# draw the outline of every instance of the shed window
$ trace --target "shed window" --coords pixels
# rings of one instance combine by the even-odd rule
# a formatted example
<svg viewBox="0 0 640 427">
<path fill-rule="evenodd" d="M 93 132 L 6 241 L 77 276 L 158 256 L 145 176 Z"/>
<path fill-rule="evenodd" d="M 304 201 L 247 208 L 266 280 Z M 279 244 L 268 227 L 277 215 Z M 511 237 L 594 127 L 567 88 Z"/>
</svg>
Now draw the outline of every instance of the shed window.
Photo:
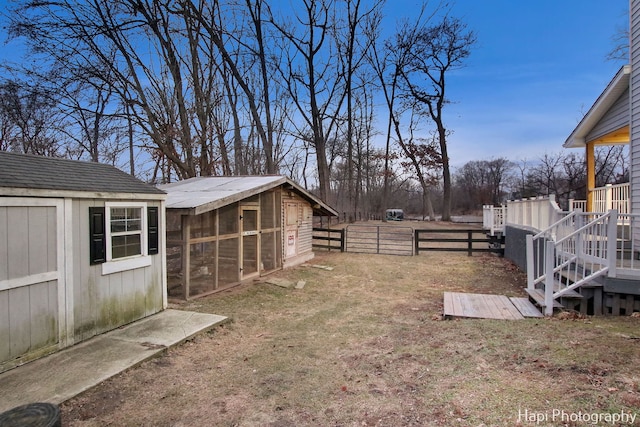
<svg viewBox="0 0 640 427">
<path fill-rule="evenodd" d="M 91 258 L 91 264 L 102 264 L 102 274 L 107 274 L 144 267 L 151 265 L 151 255 L 158 253 L 159 220 L 157 207 L 149 207 L 143 202 L 106 202 L 104 208 L 90 208 L 92 249 Z M 105 226 L 100 226 L 101 221 Z"/>
<path fill-rule="evenodd" d="M 142 207 L 111 207 L 110 213 L 111 259 L 123 258 L 133 256 L 142 255 L 142 242 L 143 238 L 142 227 Z"/>
</svg>

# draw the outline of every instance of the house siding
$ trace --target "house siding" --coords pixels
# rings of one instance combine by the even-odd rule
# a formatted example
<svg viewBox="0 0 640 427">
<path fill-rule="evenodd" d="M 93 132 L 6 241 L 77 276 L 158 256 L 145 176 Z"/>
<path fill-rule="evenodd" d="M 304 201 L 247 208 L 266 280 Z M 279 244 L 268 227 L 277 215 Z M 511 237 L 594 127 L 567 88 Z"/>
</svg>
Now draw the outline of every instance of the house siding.
<svg viewBox="0 0 640 427">
<path fill-rule="evenodd" d="M 640 212 L 640 2 L 636 1 L 630 1 L 630 52 L 631 72 L 629 86 L 630 84 L 630 155 L 631 161 L 630 184 L 631 212 L 635 213 Z M 640 236 L 634 235 L 634 240 L 637 240 Z"/>
<path fill-rule="evenodd" d="M 595 140 L 609 133 L 620 129 L 626 126 L 629 121 L 629 89 L 627 89 L 618 99 L 608 111 L 605 115 L 594 127 L 585 138 L 587 143 L 588 142 Z"/>
</svg>

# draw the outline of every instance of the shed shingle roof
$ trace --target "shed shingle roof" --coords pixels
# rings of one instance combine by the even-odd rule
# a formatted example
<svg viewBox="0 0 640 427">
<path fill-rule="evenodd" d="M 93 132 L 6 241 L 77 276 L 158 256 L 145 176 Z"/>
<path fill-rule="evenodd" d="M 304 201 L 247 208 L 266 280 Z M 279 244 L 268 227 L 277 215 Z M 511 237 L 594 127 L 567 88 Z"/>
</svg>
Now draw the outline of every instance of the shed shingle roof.
<svg viewBox="0 0 640 427">
<path fill-rule="evenodd" d="M 160 194 L 164 192 L 112 166 L 104 164 L 30 155 L 0 151 L 0 187 L 46 190 L 94 192 L 125 193 Z"/>
</svg>

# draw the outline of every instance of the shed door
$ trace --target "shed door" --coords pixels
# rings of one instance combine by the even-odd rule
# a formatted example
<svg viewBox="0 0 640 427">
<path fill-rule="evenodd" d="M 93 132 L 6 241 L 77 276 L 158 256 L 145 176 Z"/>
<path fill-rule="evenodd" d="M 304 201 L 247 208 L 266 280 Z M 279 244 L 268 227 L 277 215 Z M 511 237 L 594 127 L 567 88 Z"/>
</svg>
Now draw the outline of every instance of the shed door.
<svg viewBox="0 0 640 427">
<path fill-rule="evenodd" d="M 298 242 L 299 238 L 298 234 L 299 222 L 299 203 L 293 202 L 287 202 L 285 206 L 285 258 L 295 257 L 298 253 Z"/>
<path fill-rule="evenodd" d="M 35 355 L 40 355 L 57 349 L 60 338 L 64 333 L 65 320 L 64 256 L 63 252 L 64 229 L 63 201 L 54 199 L 0 198 L 0 372 L 14 364 L 31 359 Z"/>
<path fill-rule="evenodd" d="M 245 279 L 259 273 L 259 265 L 258 260 L 260 259 L 259 254 L 260 241 L 259 237 L 259 211 L 257 207 L 242 207 L 241 224 L 242 228 L 241 271 L 241 279 Z"/>
</svg>

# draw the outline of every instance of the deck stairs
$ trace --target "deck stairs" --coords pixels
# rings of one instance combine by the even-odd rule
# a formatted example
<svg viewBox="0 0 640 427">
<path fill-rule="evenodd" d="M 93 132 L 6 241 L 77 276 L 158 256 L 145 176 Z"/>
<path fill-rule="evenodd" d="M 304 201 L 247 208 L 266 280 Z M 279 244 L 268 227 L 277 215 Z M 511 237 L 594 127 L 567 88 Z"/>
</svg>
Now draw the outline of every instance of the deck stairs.
<svg viewBox="0 0 640 427">
<path fill-rule="evenodd" d="M 584 296 L 580 288 L 603 286 L 595 279 L 607 275 L 615 278 L 617 252 L 626 250 L 629 244 L 619 238 L 621 234 L 617 221 L 617 211 L 613 210 L 603 214 L 585 213 L 574 211 L 536 235 L 527 235 L 527 292 L 531 301 L 538 306 L 545 315 L 552 315 L 555 309 L 565 308 L 574 309 L 584 302 Z"/>
</svg>

